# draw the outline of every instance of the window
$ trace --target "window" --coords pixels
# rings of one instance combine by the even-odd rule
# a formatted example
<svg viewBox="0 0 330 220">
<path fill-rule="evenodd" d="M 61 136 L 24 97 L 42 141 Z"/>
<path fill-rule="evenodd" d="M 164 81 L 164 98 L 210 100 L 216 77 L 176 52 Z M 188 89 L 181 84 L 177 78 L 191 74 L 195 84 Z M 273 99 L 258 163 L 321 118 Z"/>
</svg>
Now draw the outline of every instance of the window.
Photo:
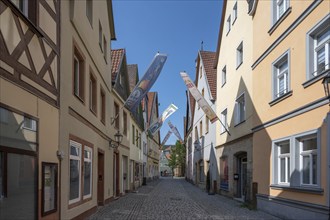
<svg viewBox="0 0 330 220">
<path fill-rule="evenodd" d="M 99 45 L 102 52 L 103 50 L 103 46 L 105 45 L 102 44 L 103 34 L 102 27 L 100 21 L 99 22 Z"/>
<path fill-rule="evenodd" d="M 230 32 L 231 28 L 231 17 L 229 14 L 229 17 L 227 19 L 226 26 L 227 30 L 227 34 Z"/>
<path fill-rule="evenodd" d="M 293 135 L 289 137 L 279 140 L 273 141 L 273 152 L 272 150 L 273 158 L 273 183 L 277 185 L 283 185 L 286 187 L 293 187 L 297 188 L 302 187 L 306 190 L 309 188 L 317 189 L 315 188 L 320 186 L 320 135 L 316 129 L 312 131 L 304 132 L 303 134 Z"/>
<path fill-rule="evenodd" d="M 203 124 L 201 119 L 200 124 L 200 134 L 202 137 L 203 131 Z"/>
<path fill-rule="evenodd" d="M 5 109 L 0 107 L 0 123 L 4 123 L 6 124 L 8 123 L 9 111 Z"/>
<path fill-rule="evenodd" d="M 244 121 L 245 119 L 245 97 L 244 92 L 240 97 L 236 99 L 235 108 L 235 114 L 236 112 L 235 117 L 236 125 Z"/>
<path fill-rule="evenodd" d="M 35 131 L 37 130 L 36 125 L 37 127 L 36 122 L 36 121 L 32 119 L 25 117 L 24 118 L 23 128 L 30 130 Z"/>
<path fill-rule="evenodd" d="M 84 164 L 83 168 L 84 172 L 84 183 L 83 181 L 84 186 L 83 193 L 83 199 L 90 198 L 92 194 L 92 149 L 89 147 L 85 146 L 84 149 Z"/>
<path fill-rule="evenodd" d="M 141 139 L 141 134 L 140 132 L 138 138 L 139 136 L 139 141 L 138 139 L 139 143 L 139 149 L 141 149 L 141 143 L 142 137 Z"/>
<path fill-rule="evenodd" d="M 136 129 L 136 141 L 135 139 L 136 143 L 136 146 L 139 147 L 138 137 L 139 139 L 138 133 L 138 129 Z"/>
<path fill-rule="evenodd" d="M 123 134 L 126 135 L 127 135 L 127 113 L 125 112 L 123 112 Z"/>
<path fill-rule="evenodd" d="M 221 129 L 221 133 L 222 133 L 226 132 L 227 124 L 227 109 L 225 109 L 225 110 L 221 112 L 221 123 L 222 121 Z"/>
<path fill-rule="evenodd" d="M 278 178 L 279 176 L 278 182 L 284 184 L 282 183 L 286 184 L 290 183 L 290 141 L 288 140 L 286 140 L 281 142 L 275 143 L 275 145 L 277 149 L 277 154 L 278 154 L 277 159 L 278 161 L 277 162 Z"/>
<path fill-rule="evenodd" d="M 209 119 L 206 115 L 205 117 L 205 133 L 208 133 L 209 131 Z"/>
<path fill-rule="evenodd" d="M 233 22 L 232 23 L 234 24 L 237 18 L 237 2 L 236 2 L 233 8 L 233 13 L 232 14 L 233 18 Z"/>
<path fill-rule="evenodd" d="M 89 90 L 89 102 L 90 106 L 89 106 L 91 111 L 92 111 L 95 115 L 97 111 L 97 88 L 96 81 L 95 77 L 91 74 L 90 73 Z"/>
<path fill-rule="evenodd" d="M 103 89 L 102 88 L 100 92 L 101 96 L 101 104 L 100 108 L 101 120 L 102 123 L 105 124 L 105 118 L 106 106 L 106 102 L 105 93 Z"/>
<path fill-rule="evenodd" d="M 309 32 L 307 34 L 307 46 L 308 44 L 307 51 L 307 79 L 311 79 L 317 76 L 330 69 L 330 25 L 329 27 L 330 19 L 330 15 L 329 15 L 324 19 L 316 26 Z"/>
<path fill-rule="evenodd" d="M 200 73 L 199 74 L 200 78 L 202 78 L 203 72 L 202 66 L 200 66 Z"/>
<path fill-rule="evenodd" d="M 73 68 L 74 80 L 73 84 L 74 94 L 76 96 L 82 101 L 84 101 L 84 85 L 85 81 L 84 76 L 85 78 L 84 69 L 84 61 L 81 55 L 79 54 L 77 49 L 75 48 L 74 52 L 73 63 Z"/>
<path fill-rule="evenodd" d="M 136 126 L 132 125 L 132 143 L 134 146 L 135 142 L 135 127 Z"/>
<path fill-rule="evenodd" d="M 114 127 L 117 129 L 119 129 L 119 121 L 120 123 L 119 117 L 120 119 L 119 114 L 119 106 L 115 101 L 114 106 L 114 111 L 115 109 L 114 113 L 114 117 L 115 123 Z"/>
<path fill-rule="evenodd" d="M 224 68 L 222 70 L 222 86 L 224 86 L 226 82 L 226 66 L 224 66 Z"/>
<path fill-rule="evenodd" d="M 198 133 L 197 126 L 195 126 L 195 141 L 199 140 L 198 139 Z"/>
<path fill-rule="evenodd" d="M 204 87 L 202 90 L 202 95 L 204 98 Z"/>
<path fill-rule="evenodd" d="M 276 61 L 273 64 L 273 99 L 275 99 L 282 96 L 288 92 L 289 92 L 289 70 L 288 57 L 288 53 L 286 53 Z"/>
<path fill-rule="evenodd" d="M 272 9 L 272 14 L 273 18 L 272 19 L 274 24 L 279 20 L 280 20 L 285 13 L 289 8 L 289 0 L 273 0 Z"/>
<path fill-rule="evenodd" d="M 70 189 L 69 198 L 69 204 L 72 204 L 81 201 L 81 196 L 83 200 L 92 197 L 92 161 L 93 155 L 92 151 L 92 147 L 88 146 L 84 142 L 84 144 L 74 140 L 70 140 L 70 172 L 69 176 L 70 178 L 70 182 L 69 191 Z"/>
<path fill-rule="evenodd" d="M 220 177 L 220 189 L 223 189 L 228 190 L 229 186 L 229 182 L 228 165 L 228 157 L 224 157 L 220 158 L 220 170 L 221 168 Z"/>
<path fill-rule="evenodd" d="M 103 48 L 104 58 L 106 62 L 107 60 L 107 42 L 105 36 L 103 36 Z"/>
<path fill-rule="evenodd" d="M 36 24 L 37 17 L 37 10 L 36 12 L 37 5 L 37 1 L 33 0 L 10 0 L 24 16 L 28 18 L 33 24 Z"/>
<path fill-rule="evenodd" d="M 318 166 L 318 161 L 317 142 L 317 138 L 316 134 L 312 134 L 312 135 L 307 136 L 297 139 L 299 144 L 300 160 L 300 170 L 302 171 L 301 180 L 301 184 L 314 185 L 318 184 L 317 183 L 317 174 L 319 169 Z"/>
<path fill-rule="evenodd" d="M 276 16 L 277 20 L 281 17 L 288 8 L 288 1 L 286 0 L 276 0 Z"/>
<path fill-rule="evenodd" d="M 74 141 L 70 140 L 70 175 L 69 173 L 70 182 L 69 191 L 70 189 L 69 198 L 69 204 L 71 204 L 80 201 L 81 177 L 81 152 L 82 144 L 79 143 Z"/>
<path fill-rule="evenodd" d="M 93 1 L 91 0 L 86 0 L 86 15 L 91 25 L 92 25 L 93 11 Z"/>
<path fill-rule="evenodd" d="M 237 48 L 236 55 L 237 53 L 236 60 L 236 68 L 238 68 L 243 62 L 243 42 L 241 42 L 239 46 Z"/>
</svg>

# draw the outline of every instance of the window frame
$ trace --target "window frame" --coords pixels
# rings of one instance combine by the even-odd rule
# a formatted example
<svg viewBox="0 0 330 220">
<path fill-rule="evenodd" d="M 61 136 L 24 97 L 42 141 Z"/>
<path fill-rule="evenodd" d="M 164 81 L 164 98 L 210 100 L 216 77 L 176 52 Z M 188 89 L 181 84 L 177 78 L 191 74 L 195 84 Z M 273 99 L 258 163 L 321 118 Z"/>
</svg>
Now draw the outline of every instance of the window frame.
<svg viewBox="0 0 330 220">
<path fill-rule="evenodd" d="M 291 70 L 290 59 L 290 51 L 288 50 L 285 52 L 278 58 L 272 63 L 272 100 L 280 99 L 281 98 L 285 96 L 291 92 L 291 88 L 290 86 L 291 82 L 290 77 L 291 79 L 291 73 L 290 68 Z M 279 77 L 283 75 L 284 77 L 284 87 L 283 94 L 280 94 L 279 89 Z M 283 72 L 285 73 L 280 72 L 280 67 L 284 65 L 284 63 L 287 63 L 287 68 Z"/>
<path fill-rule="evenodd" d="M 221 123 L 221 133 L 219 134 L 222 134 L 226 132 L 226 129 L 228 129 L 227 122 L 227 117 L 228 111 L 226 107 L 221 113 L 221 122 L 227 127 L 224 127 Z"/>
<path fill-rule="evenodd" d="M 78 197 L 70 200 L 70 195 L 69 198 L 68 204 L 70 205 L 78 202 L 81 201 L 81 195 L 82 177 L 82 164 L 81 166 L 82 148 L 83 148 L 82 144 L 74 140 L 70 139 L 70 146 L 69 161 L 69 165 L 70 167 L 71 160 L 77 160 L 79 163 L 78 168 L 79 166 L 78 173 L 79 174 L 78 177 L 79 183 L 78 187 L 79 191 Z M 79 150 L 78 152 L 78 156 L 74 155 L 71 154 L 71 148 L 72 146 L 77 148 Z M 71 183 L 70 178 L 71 172 L 69 168 L 69 196 L 70 194 L 70 185 Z"/>
<path fill-rule="evenodd" d="M 89 107 L 91 112 L 95 115 L 97 115 L 97 80 L 95 76 L 92 72 L 90 72 L 89 85 Z"/>
<path fill-rule="evenodd" d="M 103 56 L 107 64 L 108 54 L 108 52 L 107 47 L 108 49 L 107 45 L 107 41 L 105 37 L 105 35 L 103 35 Z"/>
<path fill-rule="evenodd" d="M 128 128 L 127 123 L 127 114 L 124 110 L 123 113 L 123 133 L 126 137 L 127 135 L 127 126 Z"/>
<path fill-rule="evenodd" d="M 205 134 L 209 133 L 209 123 L 210 121 L 207 115 L 205 115 Z"/>
<path fill-rule="evenodd" d="M 106 122 L 106 94 L 103 88 L 101 86 L 100 93 L 100 119 L 101 121 L 105 126 Z"/>
<path fill-rule="evenodd" d="M 290 1 L 288 0 L 273 0 L 272 5 L 271 3 L 272 11 L 272 24 L 274 25 L 279 21 L 285 16 L 287 11 L 290 9 Z M 279 6 L 280 3 L 283 3 L 283 10 L 282 14 L 279 14 L 280 11 L 278 10 L 280 9 Z"/>
<path fill-rule="evenodd" d="M 222 88 L 226 83 L 227 79 L 227 74 L 226 65 L 225 65 L 222 70 L 222 86 L 221 84 Z"/>
<path fill-rule="evenodd" d="M 317 40 L 315 39 L 318 34 L 327 28 L 329 28 L 330 30 L 330 27 L 326 25 L 330 22 L 330 15 L 327 15 L 322 19 L 310 30 L 306 33 L 306 80 L 308 81 L 312 80 L 316 80 L 323 76 L 324 74 L 330 70 L 330 39 L 325 40 L 324 45 L 325 43 L 325 68 L 322 72 L 318 72 L 316 63 L 316 54 L 315 52 Z M 326 50 L 326 47 L 328 47 L 328 50 Z M 328 55 L 328 61 L 327 59 L 326 55 L 327 57 Z"/>
<path fill-rule="evenodd" d="M 90 147 L 86 145 L 84 145 L 83 153 L 82 158 L 83 156 L 83 162 L 84 164 L 82 165 L 83 167 L 83 173 L 82 178 L 84 179 L 85 174 L 85 162 L 89 162 L 91 164 L 90 175 L 90 193 L 86 195 L 84 195 L 85 184 L 85 180 L 82 181 L 83 183 L 84 188 L 82 190 L 83 194 L 82 192 L 83 200 L 93 197 L 92 196 L 93 186 L 92 182 L 93 184 L 93 149 Z M 89 157 L 91 158 L 86 158 L 85 155 L 85 151 L 89 151 L 91 156 Z"/>
<path fill-rule="evenodd" d="M 244 92 L 236 98 L 235 103 L 235 126 L 240 124 L 244 122 L 245 122 L 246 118 L 246 105 L 245 92 Z M 244 107 L 243 105 L 244 113 L 242 120 L 241 121 L 241 117 L 240 117 L 242 113 L 241 113 L 240 109 L 241 109 L 239 105 L 240 105 L 241 101 L 240 103 L 240 100 L 243 99 Z"/>
<path fill-rule="evenodd" d="M 79 99 L 82 103 L 85 103 L 85 59 L 80 50 L 75 44 L 74 46 L 74 50 L 72 64 L 73 80 L 72 85 L 73 83 L 72 89 L 73 95 Z M 78 71 L 76 72 L 75 65 L 75 61 L 77 61 L 77 63 Z"/>
<path fill-rule="evenodd" d="M 243 62 L 243 40 L 238 46 L 236 49 L 236 69 L 238 69 L 241 65 Z"/>
<path fill-rule="evenodd" d="M 116 102 L 114 102 L 114 128 L 118 130 L 120 129 L 120 111 L 119 104 Z"/>
<path fill-rule="evenodd" d="M 229 15 L 226 21 L 226 27 L 227 31 L 226 35 L 228 35 L 231 29 L 231 15 Z"/>
<path fill-rule="evenodd" d="M 93 26 L 93 0 L 86 0 L 86 16 L 91 26 L 92 28 Z"/>
<path fill-rule="evenodd" d="M 200 131 L 201 138 L 203 135 L 202 136 L 203 132 L 203 122 L 201 119 L 199 125 L 200 129 L 199 127 Z"/>
<path fill-rule="evenodd" d="M 233 12 L 232 13 L 233 17 L 232 26 L 234 24 L 237 18 L 238 13 L 237 12 L 237 1 L 236 1 L 233 7 Z"/>
<path fill-rule="evenodd" d="M 100 20 L 99 21 L 99 45 L 102 52 L 104 52 L 103 49 L 103 45 L 104 47 L 103 42 L 103 31 L 102 26 Z"/>
<path fill-rule="evenodd" d="M 57 211 L 57 203 L 58 197 L 57 199 L 58 193 L 57 189 L 58 187 L 58 164 L 56 163 L 42 162 L 42 190 L 41 194 L 42 198 L 42 202 L 41 207 L 42 205 L 41 215 L 44 216 L 48 215 Z M 46 183 L 45 185 L 46 179 L 45 172 L 46 166 L 51 167 L 53 168 L 54 172 L 54 186 L 53 191 L 54 189 L 54 199 L 53 197 L 54 204 L 54 208 L 50 210 L 46 211 L 45 210 L 45 191 Z"/>
<path fill-rule="evenodd" d="M 320 193 L 324 191 L 321 187 L 321 133 L 320 129 L 311 130 L 297 134 L 292 135 L 278 139 L 272 141 L 272 154 L 271 158 L 272 162 L 272 174 L 271 172 L 272 182 L 271 187 L 285 189 L 291 189 L 300 191 L 304 191 L 314 193 Z M 316 184 L 303 184 L 303 171 L 301 149 L 301 140 L 310 139 L 311 137 L 314 138 L 316 137 L 317 149 L 314 150 L 317 154 L 316 172 Z M 278 150 L 276 144 L 285 141 L 289 141 L 290 147 L 290 182 L 286 183 L 280 182 L 280 178 L 278 155 Z"/>
</svg>

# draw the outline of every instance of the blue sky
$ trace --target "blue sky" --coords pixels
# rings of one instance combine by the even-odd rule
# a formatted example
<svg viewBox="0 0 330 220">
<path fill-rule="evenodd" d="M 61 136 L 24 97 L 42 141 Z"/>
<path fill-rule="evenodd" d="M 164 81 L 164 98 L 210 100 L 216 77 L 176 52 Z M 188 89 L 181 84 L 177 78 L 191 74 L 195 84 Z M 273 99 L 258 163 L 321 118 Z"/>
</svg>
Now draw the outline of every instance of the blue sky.
<svg viewBox="0 0 330 220">
<path fill-rule="evenodd" d="M 159 107 L 159 115 L 172 103 L 176 105 L 179 109 L 167 119 L 161 129 L 161 142 L 169 130 L 168 119 L 177 127 L 183 139 L 183 120 L 186 110 L 186 87 L 180 75 L 180 71 L 184 71 L 188 72 L 193 81 L 195 78 L 195 60 L 203 42 L 203 49 L 209 51 L 216 51 L 221 14 L 222 1 L 218 0 L 189 0 L 148 0 L 144 1 L 130 0 L 113 0 L 113 5 L 115 28 L 117 40 L 112 42 L 112 49 L 125 48 L 128 64 L 138 64 L 139 73 L 140 79 L 150 64 L 154 56 L 157 52 L 164 53 L 168 55 L 165 65 L 159 77 L 153 86 L 150 91 L 154 91 L 158 92 L 160 106 Z M 173 133 L 166 144 L 174 144 L 177 139 Z"/>
</svg>

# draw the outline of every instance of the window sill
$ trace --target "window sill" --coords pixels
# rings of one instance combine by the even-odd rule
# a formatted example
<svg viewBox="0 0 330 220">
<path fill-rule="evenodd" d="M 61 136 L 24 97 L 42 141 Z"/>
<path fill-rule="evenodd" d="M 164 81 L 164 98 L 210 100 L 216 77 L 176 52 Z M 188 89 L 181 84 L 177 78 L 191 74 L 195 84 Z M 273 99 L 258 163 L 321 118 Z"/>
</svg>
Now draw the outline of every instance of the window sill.
<svg viewBox="0 0 330 220">
<path fill-rule="evenodd" d="M 270 36 L 273 33 L 282 22 L 291 12 L 292 11 L 292 7 L 289 7 L 286 11 L 273 25 L 268 32 Z"/>
<path fill-rule="evenodd" d="M 270 106 L 274 106 L 276 104 L 289 97 L 292 96 L 293 92 L 291 89 L 290 91 L 279 97 L 270 102 L 269 103 Z"/>
<path fill-rule="evenodd" d="M 237 65 L 236 70 L 242 65 L 243 61 L 241 62 Z"/>
<path fill-rule="evenodd" d="M 236 127 L 244 123 L 246 120 L 244 118 L 244 120 L 234 125 L 234 127 Z"/>
<path fill-rule="evenodd" d="M 225 87 L 223 86 L 227 83 L 226 82 L 222 84 L 221 87 Z"/>
<path fill-rule="evenodd" d="M 330 69 L 326 69 L 317 76 L 314 77 L 308 80 L 301 85 L 305 88 L 306 88 L 315 83 L 319 81 L 324 78 L 325 75 L 330 72 Z"/>
<path fill-rule="evenodd" d="M 322 195 L 324 192 L 325 191 L 321 188 L 317 187 L 313 187 L 295 186 L 288 186 L 277 184 L 274 184 L 270 185 L 271 188 L 277 190 L 283 190 L 299 192 L 303 192 L 307 193 L 316 194 Z"/>
<path fill-rule="evenodd" d="M 74 95 L 81 103 L 85 105 L 84 99 L 79 96 L 78 95 L 74 93 Z"/>
</svg>

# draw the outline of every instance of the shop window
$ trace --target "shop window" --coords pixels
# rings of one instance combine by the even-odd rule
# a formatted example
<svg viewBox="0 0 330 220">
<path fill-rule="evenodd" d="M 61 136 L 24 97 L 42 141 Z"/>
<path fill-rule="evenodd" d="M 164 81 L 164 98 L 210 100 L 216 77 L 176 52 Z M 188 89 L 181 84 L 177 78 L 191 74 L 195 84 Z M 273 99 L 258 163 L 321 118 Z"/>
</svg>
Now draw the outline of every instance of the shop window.
<svg viewBox="0 0 330 220">
<path fill-rule="evenodd" d="M 44 216 L 57 211 L 57 171 L 58 167 L 56 163 L 48 163 L 42 162 L 42 216 Z"/>
</svg>

